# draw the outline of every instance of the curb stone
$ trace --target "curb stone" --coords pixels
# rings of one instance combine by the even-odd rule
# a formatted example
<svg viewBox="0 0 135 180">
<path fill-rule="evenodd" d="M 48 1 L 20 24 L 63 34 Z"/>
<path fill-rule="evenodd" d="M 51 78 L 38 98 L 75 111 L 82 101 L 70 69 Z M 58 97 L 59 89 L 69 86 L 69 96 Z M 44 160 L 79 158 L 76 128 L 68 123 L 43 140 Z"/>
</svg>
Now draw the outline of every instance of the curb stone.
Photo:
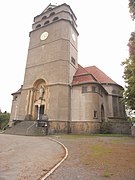
<svg viewBox="0 0 135 180">
<path fill-rule="evenodd" d="M 49 172 L 42 177 L 41 180 L 44 180 L 52 174 L 67 158 L 68 156 L 68 149 L 60 142 L 52 138 L 47 138 L 59 144 L 63 147 L 65 151 L 65 155 L 63 159 L 59 162 L 50 170 L 49 171 Z"/>
</svg>

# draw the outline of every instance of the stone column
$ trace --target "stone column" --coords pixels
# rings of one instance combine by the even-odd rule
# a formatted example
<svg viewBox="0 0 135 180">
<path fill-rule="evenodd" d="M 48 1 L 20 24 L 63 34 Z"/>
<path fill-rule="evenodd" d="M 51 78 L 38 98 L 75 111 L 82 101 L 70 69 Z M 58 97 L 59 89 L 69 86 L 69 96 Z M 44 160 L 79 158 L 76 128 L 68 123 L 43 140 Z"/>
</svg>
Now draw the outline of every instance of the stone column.
<svg viewBox="0 0 135 180">
<path fill-rule="evenodd" d="M 26 109 L 27 115 L 29 112 L 29 107 L 30 95 L 30 90 L 28 90 L 27 101 Z"/>
<path fill-rule="evenodd" d="M 29 105 L 29 109 L 28 114 L 31 114 L 32 112 L 32 106 L 33 96 L 33 92 L 34 91 L 30 90 L 30 94 Z"/>
</svg>

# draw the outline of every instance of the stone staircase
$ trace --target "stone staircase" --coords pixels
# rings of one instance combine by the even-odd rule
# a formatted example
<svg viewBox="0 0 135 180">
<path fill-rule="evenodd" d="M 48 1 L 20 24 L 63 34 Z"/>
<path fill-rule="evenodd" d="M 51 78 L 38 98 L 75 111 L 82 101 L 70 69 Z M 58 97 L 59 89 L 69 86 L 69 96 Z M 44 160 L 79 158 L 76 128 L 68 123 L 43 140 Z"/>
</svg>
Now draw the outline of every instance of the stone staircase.
<svg viewBox="0 0 135 180">
<path fill-rule="evenodd" d="M 6 134 L 21 135 L 38 136 L 42 136 L 47 135 L 47 131 L 46 127 L 41 127 L 43 126 L 39 127 L 39 125 L 37 128 L 37 121 L 29 121 L 23 120 L 25 121 L 16 121 L 12 127 L 8 127 L 4 132 Z"/>
</svg>

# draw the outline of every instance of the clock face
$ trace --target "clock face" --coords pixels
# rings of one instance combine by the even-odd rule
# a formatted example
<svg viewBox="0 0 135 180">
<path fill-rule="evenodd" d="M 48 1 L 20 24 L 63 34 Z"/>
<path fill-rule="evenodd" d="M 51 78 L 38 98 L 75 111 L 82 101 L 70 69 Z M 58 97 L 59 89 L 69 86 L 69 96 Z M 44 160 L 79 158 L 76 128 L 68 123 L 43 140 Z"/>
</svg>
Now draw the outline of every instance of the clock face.
<svg viewBox="0 0 135 180">
<path fill-rule="evenodd" d="M 44 40 L 47 39 L 48 35 L 48 32 L 43 32 L 40 37 L 40 40 Z"/>
<path fill-rule="evenodd" d="M 73 32 L 72 37 L 72 38 L 75 42 L 76 40 L 76 38 Z"/>
</svg>

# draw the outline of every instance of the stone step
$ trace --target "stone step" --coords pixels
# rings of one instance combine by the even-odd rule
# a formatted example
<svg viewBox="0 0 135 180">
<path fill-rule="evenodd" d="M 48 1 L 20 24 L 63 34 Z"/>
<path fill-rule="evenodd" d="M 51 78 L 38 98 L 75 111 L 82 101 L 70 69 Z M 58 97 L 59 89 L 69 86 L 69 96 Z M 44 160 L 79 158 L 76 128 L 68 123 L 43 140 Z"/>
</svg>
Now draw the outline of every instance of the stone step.
<svg viewBox="0 0 135 180">
<path fill-rule="evenodd" d="M 46 127 L 37 127 L 37 122 L 35 121 L 18 121 L 20 122 L 16 122 L 15 125 L 14 124 L 11 128 L 7 128 L 4 133 L 6 134 L 23 135 L 43 136 L 47 134 L 47 130 Z"/>
</svg>

